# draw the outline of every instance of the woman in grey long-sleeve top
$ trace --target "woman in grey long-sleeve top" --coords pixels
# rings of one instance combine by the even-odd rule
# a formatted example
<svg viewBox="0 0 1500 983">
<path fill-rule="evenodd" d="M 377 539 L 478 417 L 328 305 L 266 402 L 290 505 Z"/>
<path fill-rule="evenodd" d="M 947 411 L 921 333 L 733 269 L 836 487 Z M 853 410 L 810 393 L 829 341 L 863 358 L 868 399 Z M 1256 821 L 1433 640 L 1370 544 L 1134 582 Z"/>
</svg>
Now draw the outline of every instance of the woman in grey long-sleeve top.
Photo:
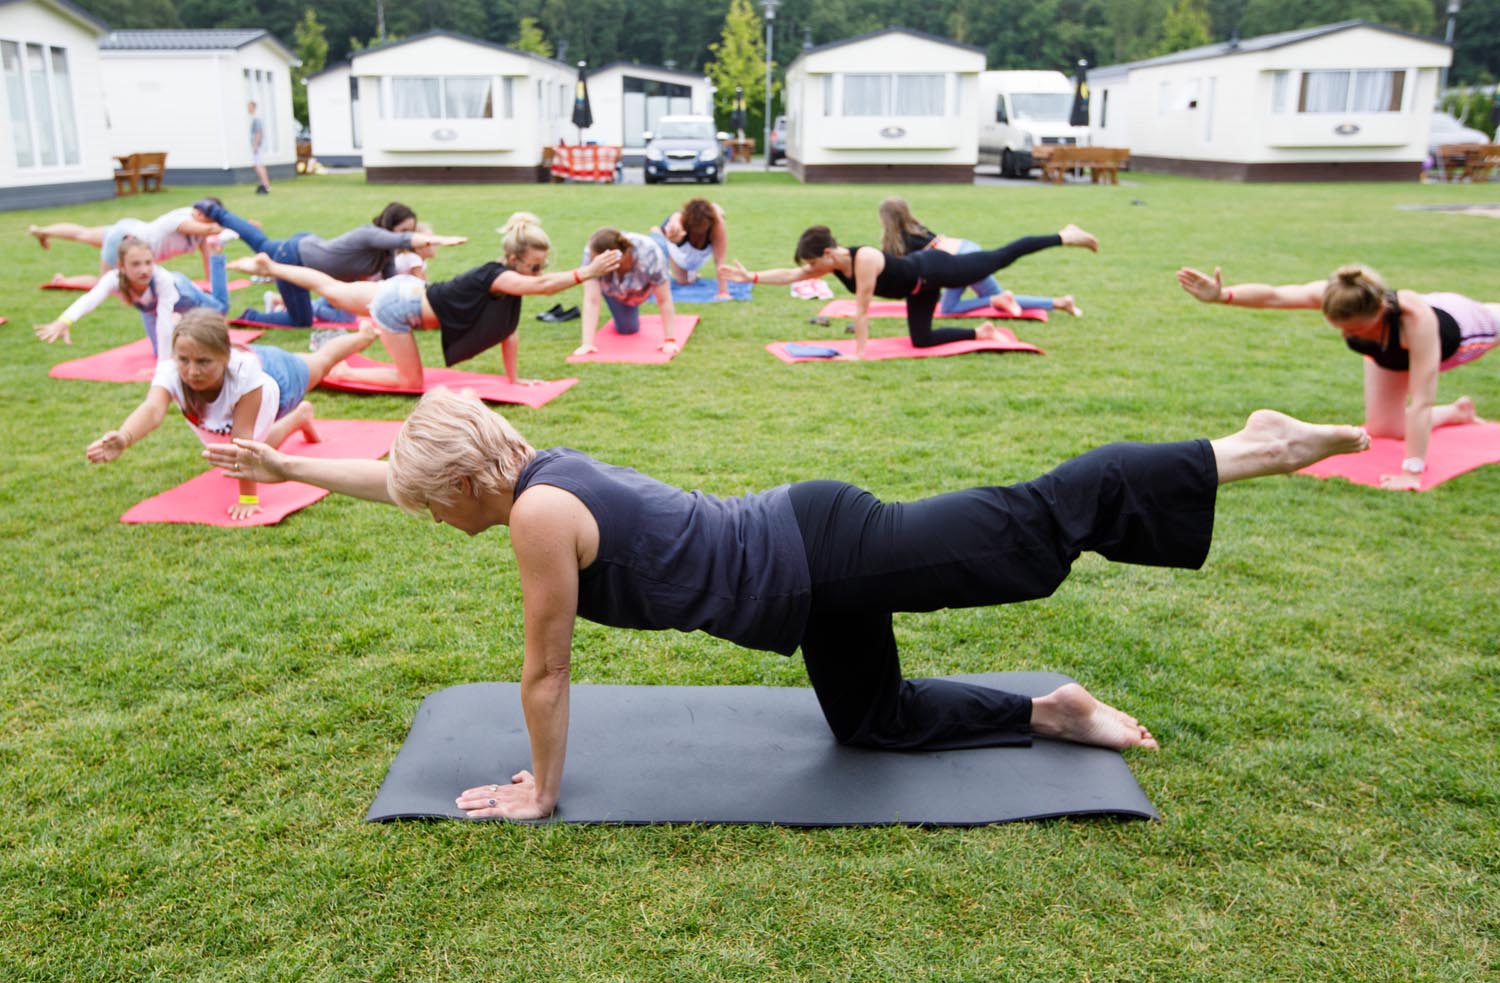
<svg viewBox="0 0 1500 983">
<path fill-rule="evenodd" d="M 214 199 L 206 199 L 194 205 L 218 224 L 236 231 L 253 253 L 265 253 L 278 263 L 313 268 L 342 281 L 360 281 L 379 274 L 385 277 L 394 276 L 394 252 L 430 245 L 458 245 L 467 241 L 465 237 L 442 236 L 415 232 L 416 215 L 407 205 L 392 202 L 369 223 L 328 241 L 309 232 L 299 232 L 287 239 L 273 239 L 252 222 L 227 210 Z M 314 320 L 313 302 L 307 289 L 278 279 L 277 287 L 285 303 L 285 311 L 247 310 L 240 315 L 243 319 L 283 326 L 310 327 Z"/>
</svg>

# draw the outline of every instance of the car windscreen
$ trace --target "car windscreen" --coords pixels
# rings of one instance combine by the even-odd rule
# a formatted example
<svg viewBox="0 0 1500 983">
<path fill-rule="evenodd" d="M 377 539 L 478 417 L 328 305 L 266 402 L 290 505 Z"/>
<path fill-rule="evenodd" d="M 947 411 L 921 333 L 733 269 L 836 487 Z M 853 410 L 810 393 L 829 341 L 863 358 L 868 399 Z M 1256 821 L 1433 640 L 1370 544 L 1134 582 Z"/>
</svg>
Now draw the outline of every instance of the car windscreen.
<svg viewBox="0 0 1500 983">
<path fill-rule="evenodd" d="M 1069 93 L 1012 93 L 1011 100 L 1014 116 L 1019 119 L 1026 119 L 1042 122 L 1065 122 L 1069 119 L 1073 98 Z"/>
<path fill-rule="evenodd" d="M 711 141 L 715 140 L 715 134 L 711 123 L 694 121 L 661 121 L 653 136 L 659 139 L 697 139 Z"/>
</svg>

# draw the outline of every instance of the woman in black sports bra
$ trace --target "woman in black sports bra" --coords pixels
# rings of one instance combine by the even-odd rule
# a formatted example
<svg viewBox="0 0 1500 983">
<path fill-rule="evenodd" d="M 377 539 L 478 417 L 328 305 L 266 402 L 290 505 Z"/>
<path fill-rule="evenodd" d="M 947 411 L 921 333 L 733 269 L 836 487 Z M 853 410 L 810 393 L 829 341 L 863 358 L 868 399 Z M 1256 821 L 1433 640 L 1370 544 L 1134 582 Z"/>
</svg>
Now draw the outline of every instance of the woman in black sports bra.
<svg viewBox="0 0 1500 983">
<path fill-rule="evenodd" d="M 1420 490 L 1432 429 L 1477 421 L 1473 400 L 1463 395 L 1450 404 L 1436 404 L 1439 373 L 1473 360 L 1500 343 L 1500 304 L 1482 303 L 1456 293 L 1429 293 L 1388 289 L 1375 272 L 1359 264 L 1340 266 L 1328 279 L 1282 287 L 1248 282 L 1225 288 L 1218 268 L 1211 276 L 1186 266 L 1176 273 L 1181 287 L 1201 302 L 1270 309 L 1321 309 L 1327 321 L 1340 330 L 1348 347 L 1366 357 L 1364 372 L 1365 426 L 1371 436 L 1404 439 L 1405 451 L 1400 473 L 1381 475 L 1381 487 L 1391 490 Z"/>
<path fill-rule="evenodd" d="M 869 246 L 840 247 L 826 226 L 809 227 L 800 237 L 793 257 L 800 267 L 750 272 L 739 262 L 721 267 L 721 273 L 733 281 L 784 284 L 834 274 L 856 297 L 854 358 L 862 358 L 868 339 L 868 308 L 872 297 L 906 300 L 908 332 L 915 347 L 923 348 L 956 341 L 998 337 L 1001 331 L 988 321 L 975 328 L 932 328 L 932 319 L 943 288 L 964 287 L 981 280 L 1025 255 L 1054 246 L 1076 246 L 1098 252 L 1098 239 L 1071 223 L 1055 235 L 1024 237 L 998 249 L 955 255 L 937 249 L 900 256 Z"/>
</svg>

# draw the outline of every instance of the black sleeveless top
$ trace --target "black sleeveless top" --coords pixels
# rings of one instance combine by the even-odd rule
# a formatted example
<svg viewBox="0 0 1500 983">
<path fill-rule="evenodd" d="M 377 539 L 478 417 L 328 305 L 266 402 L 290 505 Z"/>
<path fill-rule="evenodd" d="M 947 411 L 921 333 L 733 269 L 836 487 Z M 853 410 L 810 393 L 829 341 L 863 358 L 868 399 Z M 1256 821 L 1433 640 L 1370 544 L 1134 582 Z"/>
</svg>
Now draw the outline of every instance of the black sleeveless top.
<svg viewBox="0 0 1500 983">
<path fill-rule="evenodd" d="M 786 485 L 762 493 L 722 499 L 698 491 L 686 492 L 627 468 L 605 464 L 569 447 L 543 450 L 521 471 L 513 494 L 517 500 L 534 484 L 552 485 L 572 493 L 584 503 L 599 526 L 598 556 L 579 576 L 578 614 L 593 622 L 623 628 L 700 630 L 746 647 L 790 655 L 800 643 L 810 608 L 811 582 L 803 542 Z"/>
<path fill-rule="evenodd" d="M 885 253 L 885 267 L 876 280 L 873 292 L 875 296 L 892 299 L 902 299 L 917 292 L 922 282 L 916 268 L 909 257 Z M 836 269 L 833 274 L 852 292 L 856 292 L 856 285 L 852 275 L 858 250 L 874 247 L 853 246 L 849 248 L 851 260 L 851 276 L 846 276 Z"/>
<path fill-rule="evenodd" d="M 518 328 L 522 298 L 515 295 L 490 293 L 491 283 L 508 268 L 500 262 L 490 262 L 462 273 L 450 280 L 432 284 L 427 289 L 428 301 L 439 320 L 445 364 L 451 365 L 471 358 L 509 338 Z"/>
<path fill-rule="evenodd" d="M 1409 353 L 1401 344 L 1401 313 L 1396 290 L 1387 291 L 1384 313 L 1386 336 L 1383 344 L 1379 341 L 1345 336 L 1346 347 L 1370 358 L 1380 367 L 1394 371 L 1409 371 Z M 1433 306 L 1438 323 L 1440 347 L 1440 362 L 1449 359 L 1461 345 L 1461 332 L 1456 320 L 1450 313 Z"/>
</svg>

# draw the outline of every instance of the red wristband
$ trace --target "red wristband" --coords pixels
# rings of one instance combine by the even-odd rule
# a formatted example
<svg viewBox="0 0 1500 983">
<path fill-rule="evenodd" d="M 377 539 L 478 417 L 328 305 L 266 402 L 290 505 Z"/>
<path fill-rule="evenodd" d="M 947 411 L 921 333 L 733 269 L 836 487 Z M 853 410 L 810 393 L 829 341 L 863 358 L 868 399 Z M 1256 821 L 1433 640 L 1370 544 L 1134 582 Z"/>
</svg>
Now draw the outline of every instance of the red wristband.
<svg viewBox="0 0 1500 983">
<path fill-rule="evenodd" d="M 1231 305 L 1233 298 L 1233 289 L 1224 291 L 1223 298 L 1223 303 L 1226 305 Z"/>
<path fill-rule="evenodd" d="M 582 280 L 579 273 L 577 269 L 573 269 L 572 274 L 574 279 L 575 285 L 581 284 Z"/>
<path fill-rule="evenodd" d="M 758 272 L 756 273 L 752 273 L 752 278 L 751 282 L 754 284 L 758 283 Z"/>
</svg>

